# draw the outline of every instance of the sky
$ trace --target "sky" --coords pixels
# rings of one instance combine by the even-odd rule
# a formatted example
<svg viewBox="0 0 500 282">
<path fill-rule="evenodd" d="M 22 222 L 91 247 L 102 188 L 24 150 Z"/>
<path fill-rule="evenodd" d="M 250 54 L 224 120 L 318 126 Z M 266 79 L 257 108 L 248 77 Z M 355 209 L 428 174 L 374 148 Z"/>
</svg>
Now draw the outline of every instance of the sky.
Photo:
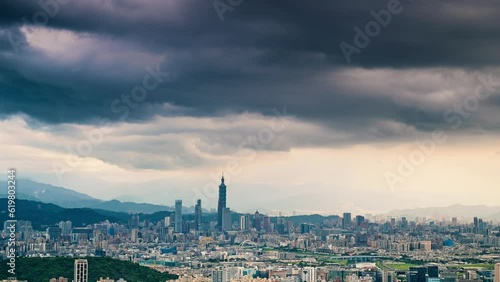
<svg viewBox="0 0 500 282">
<path fill-rule="evenodd" d="M 495 12 L 500 8 L 500 2 L 492 0 L 400 0 L 303 1 L 219 0 L 212 1 L 132 0 L 5 0 L 0 3 L 0 163 L 5 168 L 17 168 L 18 176 L 75 190 L 99 198 L 172 205 L 175 199 L 182 199 L 190 207 L 198 197 L 207 209 L 217 206 L 217 186 L 223 171 L 228 187 L 228 204 L 233 210 L 296 213 L 386 212 L 395 209 L 463 204 L 498 206 L 500 154 L 500 23 Z"/>
</svg>

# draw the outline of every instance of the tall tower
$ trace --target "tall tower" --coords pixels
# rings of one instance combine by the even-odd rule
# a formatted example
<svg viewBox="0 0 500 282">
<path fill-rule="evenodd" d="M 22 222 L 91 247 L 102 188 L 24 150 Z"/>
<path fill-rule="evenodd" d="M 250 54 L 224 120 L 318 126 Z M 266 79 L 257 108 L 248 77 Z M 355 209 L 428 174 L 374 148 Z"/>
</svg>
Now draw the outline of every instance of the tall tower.
<svg viewBox="0 0 500 282">
<path fill-rule="evenodd" d="M 198 199 L 196 204 L 195 207 L 195 224 L 196 230 L 200 230 L 201 229 L 202 221 L 202 212 L 201 201 L 202 200 Z"/>
<path fill-rule="evenodd" d="M 176 200 L 175 203 L 175 217 L 174 228 L 174 232 L 178 233 L 182 233 L 182 200 Z"/>
<path fill-rule="evenodd" d="M 74 263 L 74 282 L 88 282 L 88 261 L 85 259 L 76 259 Z"/>
<path fill-rule="evenodd" d="M 221 183 L 219 186 L 219 190 L 218 209 L 218 228 L 221 232 L 222 231 L 223 219 L 223 211 L 225 207 L 226 209 L 226 186 L 224 183 L 224 177 L 222 174 Z"/>
</svg>

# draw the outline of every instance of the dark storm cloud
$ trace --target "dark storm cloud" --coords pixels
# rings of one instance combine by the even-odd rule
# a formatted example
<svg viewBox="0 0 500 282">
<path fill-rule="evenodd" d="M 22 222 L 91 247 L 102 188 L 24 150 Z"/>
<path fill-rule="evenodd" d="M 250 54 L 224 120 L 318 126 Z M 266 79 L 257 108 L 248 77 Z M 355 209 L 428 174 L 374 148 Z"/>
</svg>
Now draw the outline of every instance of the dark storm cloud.
<svg viewBox="0 0 500 282">
<path fill-rule="evenodd" d="M 491 66 L 496 67 L 500 62 L 500 27 L 494 12 L 500 8 L 500 2 L 482 0 L 402 1 L 403 12 L 392 16 L 391 23 L 358 54 L 352 55 L 352 63 L 348 65 L 338 45 L 342 42 L 353 43 L 355 25 L 362 28 L 373 18 L 369 11 L 386 9 L 388 1 L 318 1 L 311 3 L 300 1 L 245 1 L 231 12 L 226 12 L 222 23 L 210 1 L 120 1 L 74 1 L 59 6 L 58 11 L 44 26 L 54 30 L 64 30 L 95 36 L 95 44 L 114 41 L 117 45 L 105 45 L 67 65 L 28 45 L 18 53 L 8 50 L 5 35 L 0 42 L 1 111 L 2 115 L 22 112 L 41 120 L 53 123 L 68 122 L 89 122 L 101 117 L 117 120 L 120 115 L 110 110 L 111 103 L 139 83 L 145 74 L 144 67 L 151 63 L 128 65 L 133 57 L 106 60 L 91 60 L 94 56 L 118 53 L 131 50 L 156 56 L 165 55 L 165 59 L 160 61 L 162 70 L 170 73 L 169 80 L 150 93 L 146 101 L 128 116 L 128 120 L 147 119 L 154 115 L 176 115 L 180 113 L 157 110 L 157 106 L 166 103 L 186 109 L 189 115 L 217 116 L 247 111 L 271 114 L 274 107 L 286 106 L 297 118 L 322 124 L 334 129 L 368 131 L 377 120 L 389 120 L 409 125 L 428 132 L 442 122 L 442 108 L 432 108 L 432 101 L 422 104 L 402 103 L 393 97 L 403 95 L 397 92 L 413 91 L 415 95 L 428 93 L 428 89 L 395 88 L 394 93 L 385 93 L 383 89 L 355 89 L 356 81 L 331 83 L 330 77 L 347 68 L 360 67 L 370 70 L 381 68 L 397 69 L 462 68 L 470 70 Z M 34 22 L 33 15 L 42 10 L 37 1 L 12 0 L 0 2 L 0 25 L 7 31 L 23 36 L 19 29 L 25 21 Z M 371 138 L 390 138 L 399 134 L 397 130 L 380 128 Z M 123 50 L 112 50 L 124 45 Z M 69 53 L 80 50 L 65 50 Z"/>
</svg>

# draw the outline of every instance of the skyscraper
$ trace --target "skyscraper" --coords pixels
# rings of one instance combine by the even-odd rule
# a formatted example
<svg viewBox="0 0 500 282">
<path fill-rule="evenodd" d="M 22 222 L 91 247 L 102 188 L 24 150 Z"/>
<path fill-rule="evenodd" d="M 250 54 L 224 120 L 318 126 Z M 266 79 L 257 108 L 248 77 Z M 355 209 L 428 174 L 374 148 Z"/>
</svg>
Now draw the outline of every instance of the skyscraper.
<svg viewBox="0 0 500 282">
<path fill-rule="evenodd" d="M 63 221 L 59 222 L 59 228 L 61 228 L 62 235 L 69 235 L 71 232 L 72 226 L 72 222 L 68 220 L 69 221 Z"/>
<path fill-rule="evenodd" d="M 85 259 L 76 259 L 74 263 L 74 282 L 88 282 L 88 261 Z"/>
<path fill-rule="evenodd" d="M 182 231 L 182 200 L 176 200 L 175 203 L 175 217 L 174 228 L 174 232 L 179 233 L 183 232 Z"/>
<path fill-rule="evenodd" d="M 351 217 L 351 213 L 345 213 L 343 214 L 342 223 L 342 227 L 343 229 L 347 229 L 351 227 L 352 223 Z"/>
<path fill-rule="evenodd" d="M 200 230 L 201 229 L 202 221 L 202 214 L 201 199 L 198 199 L 196 204 L 195 207 L 195 228 L 196 230 Z"/>
<path fill-rule="evenodd" d="M 223 214 L 222 227 L 222 231 L 231 231 L 232 229 L 232 213 L 230 209 L 230 208 L 224 208 L 223 210 Z"/>
<path fill-rule="evenodd" d="M 258 211 L 256 211 L 254 215 L 253 227 L 258 231 L 262 230 L 261 229 L 261 217 Z"/>
<path fill-rule="evenodd" d="M 222 174 L 221 183 L 219 186 L 219 190 L 218 209 L 218 229 L 221 230 L 222 230 L 223 220 L 223 209 L 226 208 L 226 186 L 224 183 L 224 177 Z"/>
<path fill-rule="evenodd" d="M 494 276 L 495 282 L 500 282 L 500 263 L 496 263 L 498 264 L 495 264 L 494 272 Z"/>
<path fill-rule="evenodd" d="M 247 215 L 242 215 L 240 218 L 240 229 L 243 230 L 247 230 L 249 227 L 249 216 Z"/>
</svg>

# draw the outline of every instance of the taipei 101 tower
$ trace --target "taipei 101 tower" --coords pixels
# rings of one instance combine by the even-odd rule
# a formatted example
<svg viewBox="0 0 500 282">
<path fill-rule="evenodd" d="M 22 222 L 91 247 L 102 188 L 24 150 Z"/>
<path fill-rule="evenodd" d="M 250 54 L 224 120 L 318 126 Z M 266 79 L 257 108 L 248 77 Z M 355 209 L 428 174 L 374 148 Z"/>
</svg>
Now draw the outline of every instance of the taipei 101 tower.
<svg viewBox="0 0 500 282">
<path fill-rule="evenodd" d="M 218 219 L 217 217 L 218 229 L 221 230 L 222 230 L 223 215 L 223 211 L 225 207 L 226 209 L 226 186 L 224 183 L 224 177 L 222 173 L 221 183 L 219 186 L 219 190 L 218 209 Z"/>
</svg>

